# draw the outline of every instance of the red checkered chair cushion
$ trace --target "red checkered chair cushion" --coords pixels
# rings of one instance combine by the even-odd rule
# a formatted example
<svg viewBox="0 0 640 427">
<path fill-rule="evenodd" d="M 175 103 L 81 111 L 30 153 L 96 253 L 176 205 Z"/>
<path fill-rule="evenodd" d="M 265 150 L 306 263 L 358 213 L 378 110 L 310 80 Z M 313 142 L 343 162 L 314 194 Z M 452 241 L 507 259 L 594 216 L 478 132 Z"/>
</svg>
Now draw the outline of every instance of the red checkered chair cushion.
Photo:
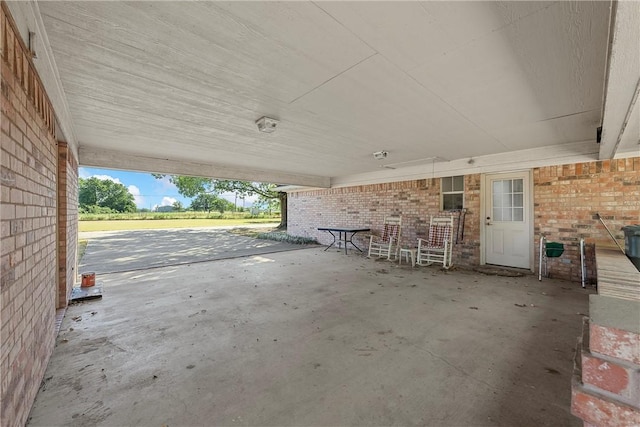
<svg viewBox="0 0 640 427">
<path fill-rule="evenodd" d="M 389 224 L 385 224 L 384 227 L 383 231 L 382 238 L 381 238 L 383 242 L 389 242 L 391 237 L 392 238 L 396 241 L 398 236 L 399 226 L 397 225 Z"/>
<path fill-rule="evenodd" d="M 429 230 L 428 243 L 428 247 L 433 248 L 444 248 L 444 242 L 450 240 L 451 232 L 450 227 L 446 226 L 434 225 L 430 225 Z"/>
</svg>

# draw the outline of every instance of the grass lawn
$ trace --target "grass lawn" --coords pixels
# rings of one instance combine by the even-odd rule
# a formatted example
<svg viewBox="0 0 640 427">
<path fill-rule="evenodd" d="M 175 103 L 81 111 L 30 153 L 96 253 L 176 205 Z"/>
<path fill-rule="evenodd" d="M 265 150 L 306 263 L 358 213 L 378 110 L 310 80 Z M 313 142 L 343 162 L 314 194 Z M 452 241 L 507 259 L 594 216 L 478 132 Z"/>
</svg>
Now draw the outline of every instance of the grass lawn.
<svg viewBox="0 0 640 427">
<path fill-rule="evenodd" d="M 241 226 L 251 224 L 277 224 L 280 220 L 276 218 L 240 218 L 236 219 L 164 219 L 142 220 L 123 220 L 79 221 L 79 232 L 102 231 L 130 230 L 147 229 L 180 228 L 210 227 L 215 226 Z"/>
</svg>

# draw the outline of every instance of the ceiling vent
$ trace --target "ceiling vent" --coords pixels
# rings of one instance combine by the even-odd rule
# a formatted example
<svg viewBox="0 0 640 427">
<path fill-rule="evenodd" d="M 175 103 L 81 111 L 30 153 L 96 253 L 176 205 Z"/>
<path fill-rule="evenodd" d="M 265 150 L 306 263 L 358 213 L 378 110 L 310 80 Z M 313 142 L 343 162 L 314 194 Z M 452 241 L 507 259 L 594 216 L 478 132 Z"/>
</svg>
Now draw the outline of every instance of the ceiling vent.
<svg viewBox="0 0 640 427">
<path fill-rule="evenodd" d="M 264 116 L 263 116 L 255 122 L 257 126 L 259 131 L 266 133 L 273 133 L 276 129 L 277 125 L 279 122 L 278 120 Z"/>
</svg>

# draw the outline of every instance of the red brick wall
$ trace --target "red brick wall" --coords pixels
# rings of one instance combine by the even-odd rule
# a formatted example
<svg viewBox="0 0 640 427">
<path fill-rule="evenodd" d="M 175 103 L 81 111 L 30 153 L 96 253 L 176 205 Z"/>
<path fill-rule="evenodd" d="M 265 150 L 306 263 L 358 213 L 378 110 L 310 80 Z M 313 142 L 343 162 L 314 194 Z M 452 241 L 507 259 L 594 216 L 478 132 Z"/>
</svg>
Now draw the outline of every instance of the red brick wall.
<svg viewBox="0 0 640 427">
<path fill-rule="evenodd" d="M 328 243 L 332 240 L 327 233 L 317 231 L 317 227 L 328 226 L 359 226 L 368 227 L 377 232 L 381 232 L 384 217 L 391 215 L 401 215 L 403 223 L 401 241 L 401 245 L 408 247 L 416 247 L 418 238 L 426 238 L 430 216 L 444 214 L 459 217 L 459 213 L 444 213 L 440 211 L 440 178 L 419 180 L 308 191 L 293 192 L 288 195 L 288 233 L 299 236 L 314 237 L 323 243 Z M 480 174 L 465 176 L 465 206 L 467 210 L 464 222 L 464 235 L 457 219 L 455 228 L 460 230 L 454 249 L 454 258 L 457 264 L 470 265 L 478 265 L 480 257 L 479 247 L 480 189 Z M 367 247 L 367 243 L 362 236 L 359 247 Z"/>
<path fill-rule="evenodd" d="M 78 163 L 66 143 L 58 142 L 58 275 L 58 300 L 56 305 L 60 308 L 65 307 L 70 299 L 73 286 L 76 280 L 76 260 L 78 225 Z"/>
<path fill-rule="evenodd" d="M 609 227 L 619 238 L 623 238 L 621 226 L 640 223 L 640 158 L 627 159 L 545 167 L 533 169 L 534 185 L 535 268 L 538 268 L 539 238 L 542 232 L 550 241 L 559 241 L 565 245 L 565 251 L 561 258 L 548 258 L 550 276 L 580 281 L 579 239 L 583 237 L 587 244 L 587 264 L 589 281 L 595 281 L 594 243 L 610 245 L 614 244 L 595 215 L 600 213 Z M 439 214 L 440 196 L 440 179 L 431 179 L 298 192 L 289 193 L 288 232 L 293 235 L 317 237 L 321 243 L 329 243 L 330 237 L 325 233 L 320 233 L 315 229 L 320 226 L 345 226 L 350 225 L 367 226 L 379 232 L 385 215 L 400 214 L 403 218 L 403 245 L 413 247 L 417 237 L 425 237 L 429 216 Z M 467 210 L 464 223 L 464 238 L 454 245 L 453 264 L 471 266 L 479 265 L 480 259 L 480 188 L 481 174 L 465 175 L 465 206 Z"/>
<path fill-rule="evenodd" d="M 548 241 L 558 241 L 564 243 L 565 251 L 561 258 L 549 258 L 548 263 L 551 275 L 576 281 L 580 280 L 579 238 L 584 238 L 587 245 L 588 277 L 595 279 L 594 244 L 611 246 L 615 244 L 595 214 L 600 214 L 609 228 L 624 246 L 624 235 L 621 229 L 624 225 L 640 224 L 640 157 L 632 158 L 553 166 L 534 169 L 534 207 L 536 246 L 536 260 L 538 256 L 538 240 L 541 233 L 548 237 Z"/>
<path fill-rule="evenodd" d="M 24 425 L 43 376 L 55 340 L 55 314 L 57 287 L 56 256 L 56 197 L 57 149 L 54 134 L 53 111 L 25 48 L 3 2 L 0 16 L 1 76 L 1 131 L 0 158 L 1 166 L 0 225 L 2 242 L 1 255 L 0 307 L 1 311 L 0 394 L 0 426 Z"/>
<path fill-rule="evenodd" d="M 584 425 L 619 427 L 636 426 L 640 425 L 640 334 L 607 326 L 600 325 L 591 321 L 586 321 L 584 336 L 579 342 L 572 384 L 572 397 L 571 410 L 574 415 L 584 420 Z"/>
</svg>

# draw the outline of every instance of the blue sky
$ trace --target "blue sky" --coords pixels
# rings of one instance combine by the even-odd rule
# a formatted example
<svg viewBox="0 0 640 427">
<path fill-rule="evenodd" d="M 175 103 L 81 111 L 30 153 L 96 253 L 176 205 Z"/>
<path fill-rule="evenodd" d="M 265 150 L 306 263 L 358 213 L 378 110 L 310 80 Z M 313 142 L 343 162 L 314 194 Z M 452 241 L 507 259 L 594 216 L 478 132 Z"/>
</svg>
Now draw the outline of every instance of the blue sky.
<svg viewBox="0 0 640 427">
<path fill-rule="evenodd" d="M 96 177 L 102 179 L 109 179 L 115 182 L 120 183 L 127 187 L 130 193 L 134 195 L 135 202 L 138 208 L 142 208 L 153 209 L 158 206 L 171 205 L 176 201 L 180 201 L 186 208 L 190 205 L 191 199 L 181 196 L 178 192 L 177 188 L 171 183 L 167 177 L 161 180 L 155 178 L 149 173 L 143 173 L 95 168 L 79 167 L 79 176 L 82 178 Z M 233 203 L 235 198 L 234 193 L 226 193 L 219 196 L 223 197 Z M 248 196 L 244 202 L 244 206 L 248 207 L 255 201 L 255 197 L 250 198 Z M 238 206 L 243 206 L 243 201 L 239 198 L 237 201 Z"/>
</svg>

